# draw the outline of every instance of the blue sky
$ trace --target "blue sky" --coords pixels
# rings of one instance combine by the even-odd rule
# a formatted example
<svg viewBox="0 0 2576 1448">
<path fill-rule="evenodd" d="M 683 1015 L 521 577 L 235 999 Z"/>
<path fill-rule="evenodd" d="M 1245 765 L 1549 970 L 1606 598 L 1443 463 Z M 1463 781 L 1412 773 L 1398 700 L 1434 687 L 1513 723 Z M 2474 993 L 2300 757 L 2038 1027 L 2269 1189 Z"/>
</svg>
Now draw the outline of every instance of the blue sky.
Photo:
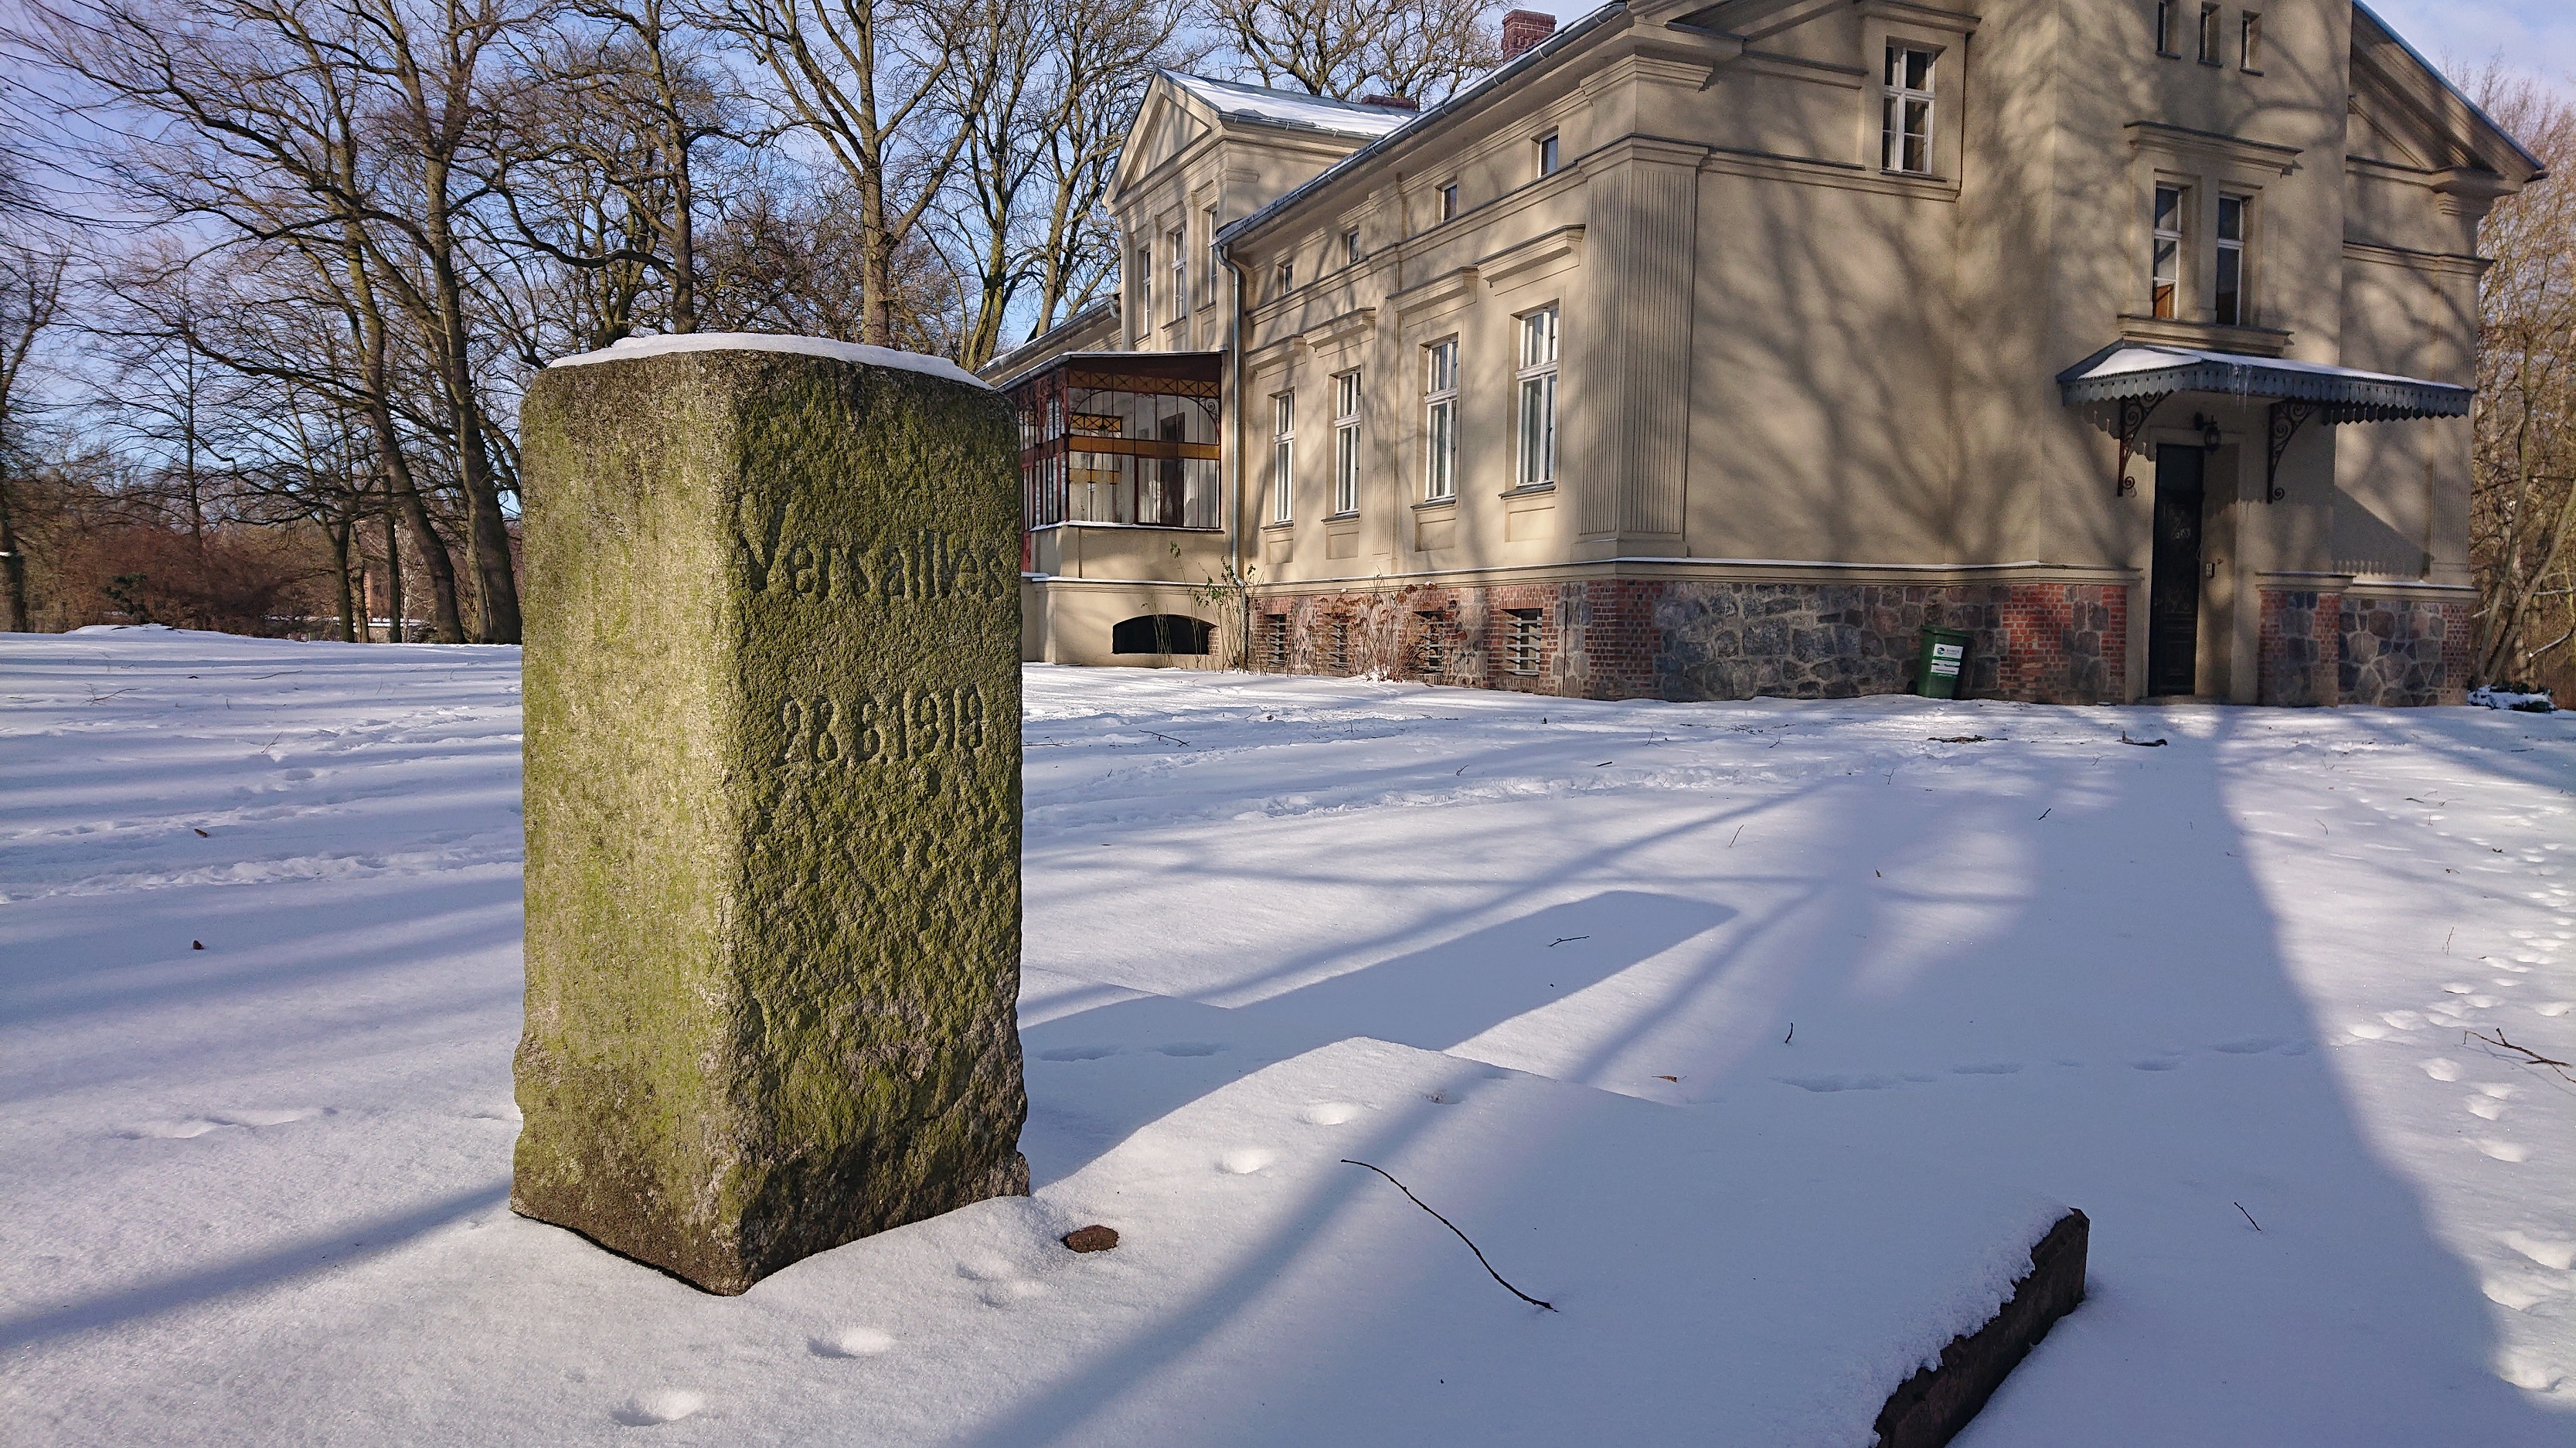
<svg viewBox="0 0 2576 1448">
<path fill-rule="evenodd" d="M 2419 51 L 2455 75 L 2500 57 L 2512 66 L 2556 83 L 2563 90 L 2576 91 L 2576 0 L 2365 0 L 2376 13 Z M 1513 0 L 1514 4 L 1571 19 L 1592 9 L 1598 0 Z"/>
</svg>

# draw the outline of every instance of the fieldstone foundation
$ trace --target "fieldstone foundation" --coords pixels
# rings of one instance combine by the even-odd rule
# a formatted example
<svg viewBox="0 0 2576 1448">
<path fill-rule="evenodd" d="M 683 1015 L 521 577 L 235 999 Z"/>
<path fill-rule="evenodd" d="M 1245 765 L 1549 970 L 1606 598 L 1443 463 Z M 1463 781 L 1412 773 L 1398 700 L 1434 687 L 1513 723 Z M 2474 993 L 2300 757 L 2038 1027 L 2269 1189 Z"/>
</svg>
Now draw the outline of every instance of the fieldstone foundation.
<svg viewBox="0 0 2576 1448">
<path fill-rule="evenodd" d="M 1359 592 L 1280 596 L 1255 601 L 1255 657 L 1294 672 L 1422 677 L 1437 682 L 1588 698 L 1735 699 L 1757 697 L 1839 698 L 1912 689 L 1920 628 L 1934 624 L 1975 634 L 1964 693 L 2043 702 L 2090 703 L 2126 697 L 2127 592 L 2119 586 L 2051 584 L 1831 585 L 1685 580 L 1597 579 L 1484 587 L 1416 586 Z"/>
<path fill-rule="evenodd" d="M 511 1206 L 718 1293 L 735 1293 L 804 1256 L 991 1196 L 1028 1190 L 1017 1138 L 1026 1113 L 1018 1038 L 1020 796 L 1016 429 L 997 395 L 969 381 L 820 354 L 707 349 L 550 368 L 525 400 L 527 635 L 525 655 L 526 1023 L 514 1066 L 524 1125 L 516 1150 Z"/>
<path fill-rule="evenodd" d="M 2340 651 L 2338 674 L 2340 703 L 2405 706 L 2461 703 L 2465 700 L 2471 668 L 2471 605 L 2465 602 L 2430 601 L 2402 596 L 2375 596 L 2354 592 L 2343 595 L 2339 615 Z"/>
</svg>

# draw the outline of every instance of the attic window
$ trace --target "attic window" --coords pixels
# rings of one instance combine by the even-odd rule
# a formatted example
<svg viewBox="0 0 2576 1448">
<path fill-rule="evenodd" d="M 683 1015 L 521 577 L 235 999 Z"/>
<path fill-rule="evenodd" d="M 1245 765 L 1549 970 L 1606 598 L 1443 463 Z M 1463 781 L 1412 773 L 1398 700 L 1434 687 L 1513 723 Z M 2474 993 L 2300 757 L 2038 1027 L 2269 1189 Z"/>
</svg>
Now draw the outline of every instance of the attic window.
<svg viewBox="0 0 2576 1448">
<path fill-rule="evenodd" d="M 1553 174 L 1560 168 L 1559 138 L 1556 133 L 1550 133 L 1536 140 L 1536 174 L 1542 178 Z"/>
<path fill-rule="evenodd" d="M 1438 188 L 1438 219 L 1444 222 L 1456 217 L 1458 213 L 1458 182 L 1451 181 Z"/>
<path fill-rule="evenodd" d="M 2204 65 L 2217 66 L 2223 64 L 2220 54 L 2221 6 L 2215 3 L 2202 3 L 2200 10 L 2197 60 Z"/>
<path fill-rule="evenodd" d="M 2262 60 L 2262 44 L 2261 17 L 2259 13 L 2248 11 L 2242 17 L 2240 35 L 2240 70 L 2250 74 L 2261 74 Z"/>
<path fill-rule="evenodd" d="M 2154 41 L 2157 54 L 2167 58 L 2179 58 L 2180 53 L 2176 47 L 2177 0 L 2159 0 L 2155 15 Z"/>
<path fill-rule="evenodd" d="M 1359 229 L 1353 228 L 1345 231 L 1342 236 L 1343 262 L 1345 266 L 1357 264 L 1361 257 Z"/>
<path fill-rule="evenodd" d="M 1293 261 L 1282 261 L 1277 264 L 1275 282 L 1277 294 L 1284 295 L 1293 290 L 1295 285 Z"/>
</svg>

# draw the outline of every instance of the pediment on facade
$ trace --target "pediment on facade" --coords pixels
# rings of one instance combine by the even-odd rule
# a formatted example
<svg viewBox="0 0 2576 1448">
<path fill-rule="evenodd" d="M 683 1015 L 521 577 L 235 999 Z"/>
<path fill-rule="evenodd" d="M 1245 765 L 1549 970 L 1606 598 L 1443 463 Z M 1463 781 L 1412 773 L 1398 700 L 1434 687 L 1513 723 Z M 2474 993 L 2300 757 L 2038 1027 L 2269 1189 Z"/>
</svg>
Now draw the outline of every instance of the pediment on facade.
<svg viewBox="0 0 2576 1448">
<path fill-rule="evenodd" d="M 2354 7 L 2350 68 L 2352 111 L 2367 133 L 2347 148 L 2354 154 L 2429 171 L 2475 171 L 2492 173 L 2514 189 L 2541 175 L 2537 161 L 2408 45 L 2363 8 Z"/>
<path fill-rule="evenodd" d="M 1217 118 L 1192 96 L 1162 76 L 1151 83 L 1123 146 L 1112 194 L 1113 198 L 1215 130 Z"/>
</svg>

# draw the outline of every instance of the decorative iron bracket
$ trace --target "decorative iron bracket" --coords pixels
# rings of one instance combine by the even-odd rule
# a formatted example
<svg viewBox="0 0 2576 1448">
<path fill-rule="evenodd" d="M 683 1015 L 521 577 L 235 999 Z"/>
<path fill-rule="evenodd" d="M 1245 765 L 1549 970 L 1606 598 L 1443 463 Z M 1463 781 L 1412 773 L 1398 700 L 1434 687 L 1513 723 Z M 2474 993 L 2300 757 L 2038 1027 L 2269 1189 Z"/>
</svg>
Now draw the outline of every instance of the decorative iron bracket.
<svg viewBox="0 0 2576 1448">
<path fill-rule="evenodd" d="M 2277 483 L 2277 473 L 2288 446 L 2303 424 L 2320 410 L 2319 403 L 2285 399 L 2273 402 L 2269 410 L 2269 452 L 2267 474 L 2266 503 L 2276 503 L 2284 498 L 2285 492 Z"/>
<path fill-rule="evenodd" d="M 2136 441 L 2148 420 L 2170 393 L 2151 394 L 2119 399 L 2117 424 L 2118 456 L 2115 495 L 2126 496 L 2136 489 L 2128 474 L 2128 466 L 2134 454 Z"/>
</svg>

